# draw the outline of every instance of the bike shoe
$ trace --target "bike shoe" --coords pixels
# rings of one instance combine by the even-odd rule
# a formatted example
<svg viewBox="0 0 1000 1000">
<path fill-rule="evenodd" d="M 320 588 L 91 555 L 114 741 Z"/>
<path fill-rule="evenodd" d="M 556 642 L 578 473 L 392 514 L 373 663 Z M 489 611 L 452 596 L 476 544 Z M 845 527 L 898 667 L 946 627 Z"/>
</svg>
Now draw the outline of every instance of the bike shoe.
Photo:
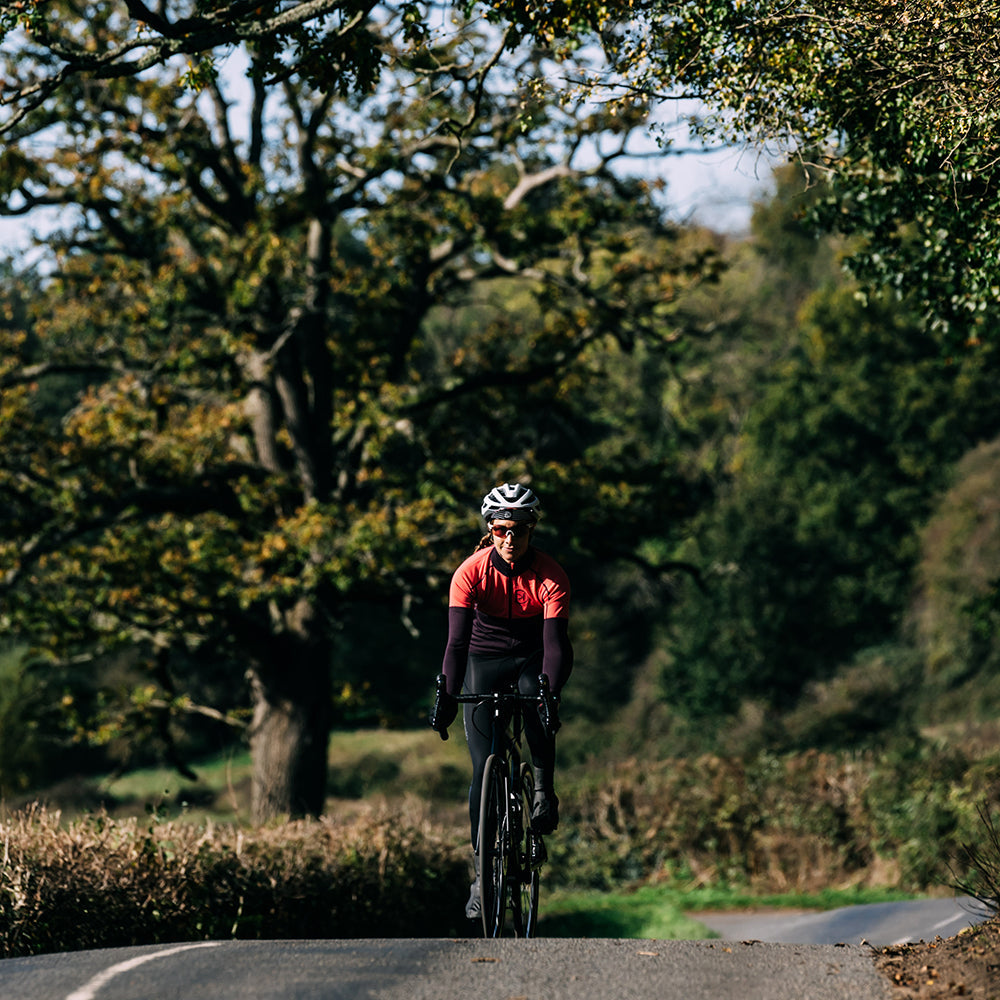
<svg viewBox="0 0 1000 1000">
<path fill-rule="evenodd" d="M 470 885 L 470 895 L 465 908 L 466 917 L 473 920 L 481 918 L 481 905 L 480 882 L 478 878 Z"/>
<path fill-rule="evenodd" d="M 534 793 L 531 815 L 532 828 L 536 834 L 545 835 L 551 833 L 557 828 L 559 816 L 558 808 L 559 804 L 558 798 L 553 791 L 547 792 L 541 789 L 536 789 Z"/>
</svg>

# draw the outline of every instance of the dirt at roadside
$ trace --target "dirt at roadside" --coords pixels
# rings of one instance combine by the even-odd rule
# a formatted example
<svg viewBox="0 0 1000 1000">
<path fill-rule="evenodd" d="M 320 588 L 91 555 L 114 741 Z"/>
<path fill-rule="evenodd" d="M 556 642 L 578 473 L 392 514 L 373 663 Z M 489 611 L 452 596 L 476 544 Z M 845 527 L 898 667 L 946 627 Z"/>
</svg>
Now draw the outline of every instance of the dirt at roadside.
<svg viewBox="0 0 1000 1000">
<path fill-rule="evenodd" d="M 1000 916 L 950 938 L 888 947 L 877 950 L 875 958 L 876 966 L 892 985 L 892 1000 L 949 1000 L 956 997 L 966 997 L 975 1000 L 1000 1000 Z"/>
</svg>

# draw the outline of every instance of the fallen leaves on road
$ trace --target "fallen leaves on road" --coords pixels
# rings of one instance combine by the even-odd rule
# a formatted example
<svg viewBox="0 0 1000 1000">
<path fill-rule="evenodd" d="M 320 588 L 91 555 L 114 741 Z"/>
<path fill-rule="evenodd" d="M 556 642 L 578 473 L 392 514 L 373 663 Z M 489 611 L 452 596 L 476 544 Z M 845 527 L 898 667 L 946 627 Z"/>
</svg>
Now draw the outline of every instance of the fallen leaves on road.
<svg viewBox="0 0 1000 1000">
<path fill-rule="evenodd" d="M 961 933 L 952 938 L 887 947 L 879 950 L 875 957 L 876 966 L 889 980 L 893 987 L 892 1000 L 950 1000 L 954 997 L 965 997 L 971 1000 L 1000 1000 L 1000 916 Z"/>
</svg>

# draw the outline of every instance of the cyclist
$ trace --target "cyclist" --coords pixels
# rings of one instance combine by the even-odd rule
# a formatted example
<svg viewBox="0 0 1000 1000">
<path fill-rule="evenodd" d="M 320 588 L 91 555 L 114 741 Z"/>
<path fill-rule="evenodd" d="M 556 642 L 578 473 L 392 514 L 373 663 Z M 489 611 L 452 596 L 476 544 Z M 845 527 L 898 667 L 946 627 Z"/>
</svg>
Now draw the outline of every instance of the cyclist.
<svg viewBox="0 0 1000 1000">
<path fill-rule="evenodd" d="M 514 684 L 522 694 L 541 695 L 541 675 L 545 676 L 556 701 L 573 667 L 573 651 L 568 635 L 570 585 L 566 574 L 556 561 L 531 544 L 538 517 L 539 500 L 529 488 L 517 483 L 505 483 L 489 491 L 479 508 L 487 530 L 476 551 L 459 566 L 452 577 L 449 594 L 448 638 L 442 668 L 447 684 L 435 707 L 430 724 L 446 739 L 448 727 L 458 713 L 454 697 L 463 691 L 470 693 L 489 693 Z M 553 787 L 557 718 L 551 719 L 547 729 L 536 712 L 525 715 L 525 733 L 532 761 L 535 785 L 532 807 L 532 825 L 541 834 L 552 832 L 558 824 L 558 800 Z M 480 916 L 480 866 L 476 853 L 483 770 L 492 746 L 492 718 L 487 706 L 464 705 L 464 726 L 473 769 L 470 791 L 470 821 L 476 876 L 466 908 L 468 918 Z"/>
</svg>

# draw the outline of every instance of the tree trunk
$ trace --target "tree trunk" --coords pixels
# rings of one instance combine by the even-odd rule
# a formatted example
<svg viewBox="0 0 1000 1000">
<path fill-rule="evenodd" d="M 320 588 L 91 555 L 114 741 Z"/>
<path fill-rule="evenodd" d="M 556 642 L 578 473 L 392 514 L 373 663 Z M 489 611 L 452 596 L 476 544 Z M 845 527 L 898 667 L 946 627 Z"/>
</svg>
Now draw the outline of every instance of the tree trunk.
<svg viewBox="0 0 1000 1000">
<path fill-rule="evenodd" d="M 286 620 L 287 629 L 269 647 L 270 657 L 254 659 L 249 672 L 254 708 L 250 736 L 252 771 L 251 813 L 254 824 L 261 824 L 278 817 L 319 816 L 323 811 L 326 791 L 328 746 L 331 723 L 331 643 L 319 627 L 314 609 L 303 599 Z"/>
</svg>

